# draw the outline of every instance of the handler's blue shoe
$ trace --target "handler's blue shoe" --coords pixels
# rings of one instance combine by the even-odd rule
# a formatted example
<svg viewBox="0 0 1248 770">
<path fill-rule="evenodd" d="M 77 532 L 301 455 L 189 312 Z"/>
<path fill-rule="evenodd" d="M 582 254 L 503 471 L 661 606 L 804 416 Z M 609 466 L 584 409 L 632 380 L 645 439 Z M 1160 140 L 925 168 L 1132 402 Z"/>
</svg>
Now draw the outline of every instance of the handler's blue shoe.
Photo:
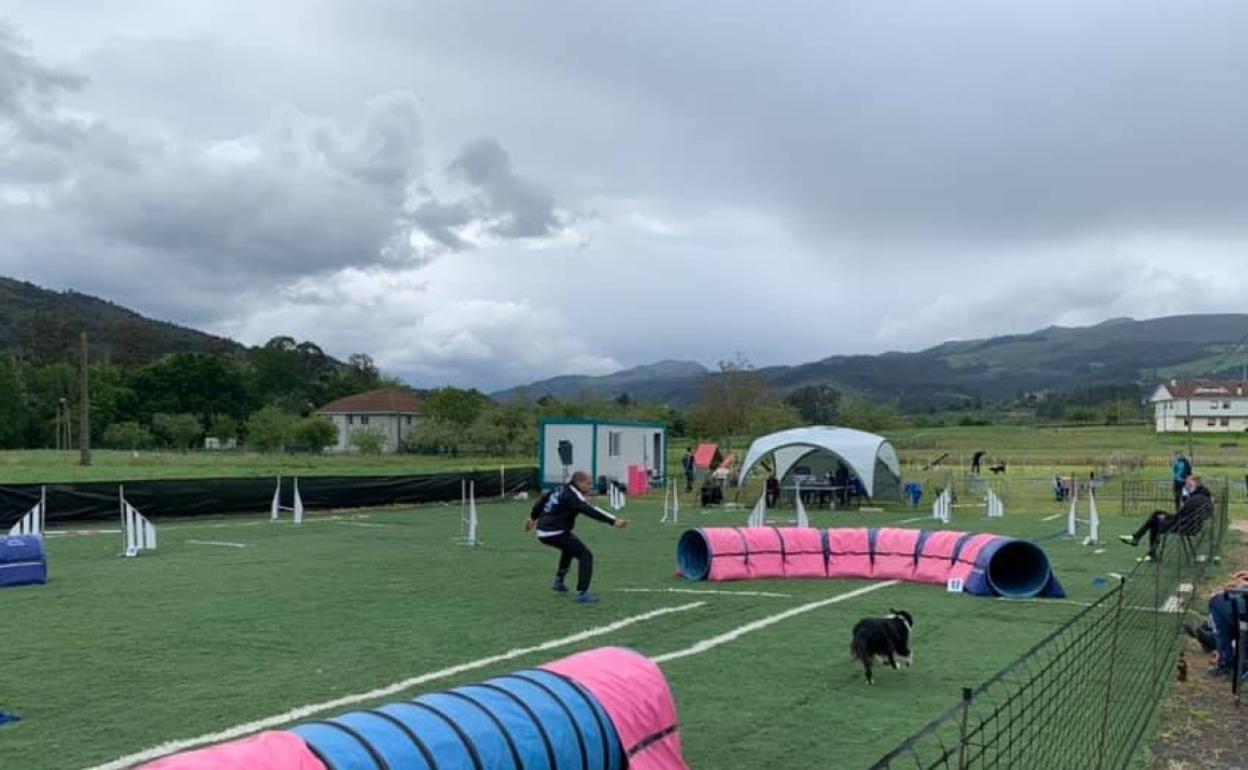
<svg viewBox="0 0 1248 770">
<path fill-rule="evenodd" d="M 554 591 L 562 593 L 566 593 L 568 590 L 566 583 L 561 579 L 556 579 L 553 583 L 551 587 Z"/>
<path fill-rule="evenodd" d="M 575 598 L 576 603 L 596 603 L 599 601 L 596 596 L 588 592 L 579 592 Z"/>
</svg>

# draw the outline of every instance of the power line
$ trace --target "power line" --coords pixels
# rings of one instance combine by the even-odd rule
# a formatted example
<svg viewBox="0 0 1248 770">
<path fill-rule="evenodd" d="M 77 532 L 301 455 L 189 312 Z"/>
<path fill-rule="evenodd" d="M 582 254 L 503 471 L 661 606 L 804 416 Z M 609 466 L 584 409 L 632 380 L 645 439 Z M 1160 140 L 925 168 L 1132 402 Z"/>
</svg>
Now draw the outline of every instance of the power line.
<svg viewBox="0 0 1248 770">
<path fill-rule="evenodd" d="M 1239 340 L 1218 362 L 1211 371 L 1215 374 L 1220 370 L 1222 366 L 1230 356 L 1237 352 L 1242 345 L 1248 340 L 1248 332 L 1246 332 Z"/>
</svg>

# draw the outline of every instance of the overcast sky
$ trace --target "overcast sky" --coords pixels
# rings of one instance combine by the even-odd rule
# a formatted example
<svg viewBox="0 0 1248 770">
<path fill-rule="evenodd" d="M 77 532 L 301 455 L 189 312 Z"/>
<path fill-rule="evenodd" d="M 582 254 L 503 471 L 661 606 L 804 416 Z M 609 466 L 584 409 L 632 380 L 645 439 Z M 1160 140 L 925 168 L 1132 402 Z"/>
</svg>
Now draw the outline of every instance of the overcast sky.
<svg viewBox="0 0 1248 770">
<path fill-rule="evenodd" d="M 385 370 L 421 386 L 452 384 L 493 388 L 564 373 L 599 373 L 667 357 L 713 362 L 741 351 L 757 364 L 794 363 L 840 353 L 916 349 L 942 341 L 1129 316 L 1245 310 L 1248 272 L 1248 2 L 835 2 L 584 2 L 569 0 L 181 0 L 0 0 L 0 274 L 96 294 L 148 314 L 259 344 L 277 333 L 315 340 L 335 356 L 367 351 Z"/>
</svg>

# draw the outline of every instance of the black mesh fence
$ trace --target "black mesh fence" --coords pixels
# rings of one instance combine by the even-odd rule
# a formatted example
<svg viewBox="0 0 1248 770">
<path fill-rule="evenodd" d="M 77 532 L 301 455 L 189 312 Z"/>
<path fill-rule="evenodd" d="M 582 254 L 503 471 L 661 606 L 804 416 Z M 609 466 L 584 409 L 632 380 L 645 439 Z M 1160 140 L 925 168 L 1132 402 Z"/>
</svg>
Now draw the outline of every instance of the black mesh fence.
<svg viewBox="0 0 1248 770">
<path fill-rule="evenodd" d="M 1214 485 L 1214 515 L 1197 533 L 1165 536 L 1157 561 L 1141 563 L 1126 576 L 1113 576 L 1117 585 L 983 684 L 963 691 L 961 700 L 877 762 L 872 768 L 891 769 L 1035 768 L 1108 769 L 1128 767 L 1139 748 L 1173 675 L 1182 638 L 1182 623 L 1198 585 L 1221 544 L 1227 523 L 1227 490 L 1224 482 Z M 1142 487 L 1132 499 L 1145 513 L 1174 506 L 1168 482 L 1150 497 Z"/>
<path fill-rule="evenodd" d="M 124 486 L 126 500 L 149 517 L 221 515 L 267 511 L 280 483 L 282 505 L 293 503 L 295 477 L 173 479 L 0 486 L 0 528 L 8 528 L 43 497 L 47 503 L 46 520 L 51 525 L 117 519 L 119 494 Z M 532 466 L 485 471 L 447 472 L 399 476 L 307 476 L 296 479 L 303 503 L 310 509 L 355 508 L 459 501 L 463 483 L 472 482 L 477 499 L 501 497 L 537 487 L 537 469 Z"/>
</svg>

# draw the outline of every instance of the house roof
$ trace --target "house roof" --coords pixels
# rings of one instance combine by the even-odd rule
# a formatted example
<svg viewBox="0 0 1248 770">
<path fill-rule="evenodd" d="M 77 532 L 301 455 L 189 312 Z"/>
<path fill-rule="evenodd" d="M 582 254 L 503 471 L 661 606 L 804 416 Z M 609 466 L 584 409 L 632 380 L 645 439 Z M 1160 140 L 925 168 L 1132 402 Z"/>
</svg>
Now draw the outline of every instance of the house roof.
<svg viewBox="0 0 1248 770">
<path fill-rule="evenodd" d="M 422 404 L 422 399 L 412 392 L 397 388 L 385 388 L 357 394 L 338 399 L 319 408 L 316 412 L 324 414 L 366 413 L 413 414 L 418 413 Z"/>
<path fill-rule="evenodd" d="M 1174 400 L 1192 398 L 1248 398 L 1248 382 L 1205 379 L 1184 380 L 1172 379 L 1161 384 L 1151 400 L 1155 401 Z"/>
</svg>

